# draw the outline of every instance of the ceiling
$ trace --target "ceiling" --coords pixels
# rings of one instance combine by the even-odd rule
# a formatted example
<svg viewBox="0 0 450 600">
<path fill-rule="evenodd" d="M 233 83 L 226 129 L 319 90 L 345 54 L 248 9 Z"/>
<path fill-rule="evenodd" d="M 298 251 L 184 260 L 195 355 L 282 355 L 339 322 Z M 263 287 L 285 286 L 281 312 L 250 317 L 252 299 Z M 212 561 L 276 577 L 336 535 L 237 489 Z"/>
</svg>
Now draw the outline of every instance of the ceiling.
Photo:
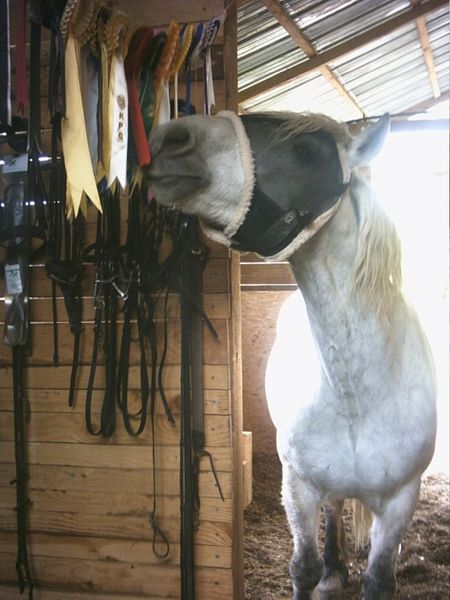
<svg viewBox="0 0 450 600">
<path fill-rule="evenodd" d="M 308 0 L 238 0 L 238 85 L 240 111 L 245 112 L 283 110 L 323 112 L 338 119 L 349 120 L 375 116 L 386 112 L 402 116 L 406 113 L 421 113 L 449 99 L 449 8 L 447 0 Z"/>
</svg>

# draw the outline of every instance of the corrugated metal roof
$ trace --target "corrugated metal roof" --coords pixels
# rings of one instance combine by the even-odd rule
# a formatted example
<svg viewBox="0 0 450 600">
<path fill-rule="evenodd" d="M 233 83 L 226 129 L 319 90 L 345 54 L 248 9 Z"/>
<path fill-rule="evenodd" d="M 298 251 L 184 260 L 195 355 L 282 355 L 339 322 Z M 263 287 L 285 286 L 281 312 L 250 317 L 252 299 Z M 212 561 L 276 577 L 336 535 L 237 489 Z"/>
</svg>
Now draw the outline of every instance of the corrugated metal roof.
<svg viewBox="0 0 450 600">
<path fill-rule="evenodd" d="M 351 119 L 361 115 L 337 88 L 344 88 L 356 102 L 363 113 L 369 116 L 385 112 L 400 113 L 433 99 L 433 93 L 416 22 L 412 20 L 382 36 L 336 58 L 327 64 L 336 82 L 335 86 L 317 69 L 281 83 L 242 101 L 241 106 L 245 111 L 266 110 L 310 110 L 324 112 L 340 119 Z M 409 14 L 412 8 L 411 0 L 278 0 L 281 6 L 318 54 L 334 49 L 375 27 L 389 23 L 395 16 Z M 309 57 L 295 43 L 285 29 L 260 0 L 250 0 L 238 10 L 238 72 L 239 92 L 251 90 L 253 86 L 298 65 L 308 65 Z M 448 97 L 449 85 L 449 16 L 448 5 L 424 15 L 437 79 L 441 94 Z"/>
</svg>

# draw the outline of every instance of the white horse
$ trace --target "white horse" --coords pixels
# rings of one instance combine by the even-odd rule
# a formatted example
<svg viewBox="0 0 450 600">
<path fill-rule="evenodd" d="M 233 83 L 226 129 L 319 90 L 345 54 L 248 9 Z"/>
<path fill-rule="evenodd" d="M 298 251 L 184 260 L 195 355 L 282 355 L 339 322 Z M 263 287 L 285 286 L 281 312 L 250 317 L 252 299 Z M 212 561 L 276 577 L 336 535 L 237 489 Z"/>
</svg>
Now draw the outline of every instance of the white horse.
<svg viewBox="0 0 450 600">
<path fill-rule="evenodd" d="M 400 244 L 394 227 L 376 201 L 370 189 L 356 173 L 357 167 L 367 164 L 381 146 L 390 122 L 386 116 L 351 139 L 346 126 L 322 115 L 273 113 L 238 117 L 226 111 L 214 117 L 193 116 L 164 125 L 156 130 L 150 139 L 153 161 L 146 175 L 158 201 L 198 216 L 208 236 L 243 251 L 252 250 L 269 259 L 288 259 L 304 301 L 295 295 L 280 316 L 278 336 L 269 360 L 266 379 L 267 398 L 277 433 L 277 445 L 283 471 L 282 496 L 294 541 L 291 569 L 295 600 L 308 599 L 317 587 L 322 598 L 338 598 L 347 578 L 341 514 L 344 498 L 358 499 L 373 515 L 368 563 L 363 579 L 364 598 L 376 600 L 393 598 L 395 590 L 395 565 L 399 545 L 414 511 L 419 492 L 421 476 L 433 456 L 436 426 L 434 370 L 428 345 L 415 314 L 401 292 Z M 326 535 L 323 561 L 319 556 L 317 544 L 319 513 L 322 504 L 326 517 Z"/>
</svg>

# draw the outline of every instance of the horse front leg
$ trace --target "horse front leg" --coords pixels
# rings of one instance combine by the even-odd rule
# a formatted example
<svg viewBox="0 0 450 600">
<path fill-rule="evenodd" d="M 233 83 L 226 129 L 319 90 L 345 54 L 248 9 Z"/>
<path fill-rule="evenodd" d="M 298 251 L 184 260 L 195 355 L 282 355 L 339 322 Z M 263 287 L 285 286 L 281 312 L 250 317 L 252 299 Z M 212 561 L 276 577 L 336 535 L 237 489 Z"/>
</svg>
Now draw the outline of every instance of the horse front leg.
<svg viewBox="0 0 450 600">
<path fill-rule="evenodd" d="M 363 576 L 364 600 L 390 600 L 394 597 L 396 585 L 395 570 L 399 546 L 414 512 L 420 488 L 420 475 L 404 486 L 384 504 L 382 510 L 374 512 L 374 518 L 370 540 L 371 546 L 368 561 L 368 567 Z"/>
<path fill-rule="evenodd" d="M 282 497 L 283 503 L 293 536 L 294 550 L 290 565 L 290 573 L 293 581 L 294 595 L 294 600 L 311 600 L 313 592 L 320 579 L 322 570 L 322 562 L 319 557 L 317 546 L 317 537 L 320 505 L 316 495 L 298 476 L 294 469 L 289 464 L 283 464 L 283 474 Z"/>
<path fill-rule="evenodd" d="M 342 516 L 344 501 L 329 503 L 324 506 L 325 516 L 325 541 L 323 557 L 324 561 L 324 566 L 321 579 L 319 584 L 320 600 L 337 600 L 341 598 L 343 589 L 346 586 L 348 578 L 348 570 L 346 564 L 346 554 L 345 531 Z"/>
</svg>

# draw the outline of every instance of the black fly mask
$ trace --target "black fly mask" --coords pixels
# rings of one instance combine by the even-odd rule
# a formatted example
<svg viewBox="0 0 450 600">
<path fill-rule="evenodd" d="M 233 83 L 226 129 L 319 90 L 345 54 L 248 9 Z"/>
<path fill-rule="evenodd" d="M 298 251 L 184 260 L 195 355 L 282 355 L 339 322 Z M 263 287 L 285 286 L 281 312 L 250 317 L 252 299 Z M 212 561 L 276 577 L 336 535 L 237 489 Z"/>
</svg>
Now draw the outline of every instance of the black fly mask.
<svg viewBox="0 0 450 600">
<path fill-rule="evenodd" d="M 287 120 L 278 115 L 265 114 L 245 115 L 239 118 L 227 111 L 218 115 L 232 119 L 241 145 L 241 150 L 248 169 L 253 169 L 253 184 L 249 198 L 242 199 L 241 216 L 233 228 L 225 231 L 228 245 L 241 251 L 253 251 L 268 259 L 279 260 L 286 258 L 333 215 L 338 206 L 338 201 L 350 184 L 343 172 L 337 144 L 334 135 L 324 129 L 296 132 L 289 129 Z M 252 155 L 246 159 L 245 153 Z"/>
</svg>

